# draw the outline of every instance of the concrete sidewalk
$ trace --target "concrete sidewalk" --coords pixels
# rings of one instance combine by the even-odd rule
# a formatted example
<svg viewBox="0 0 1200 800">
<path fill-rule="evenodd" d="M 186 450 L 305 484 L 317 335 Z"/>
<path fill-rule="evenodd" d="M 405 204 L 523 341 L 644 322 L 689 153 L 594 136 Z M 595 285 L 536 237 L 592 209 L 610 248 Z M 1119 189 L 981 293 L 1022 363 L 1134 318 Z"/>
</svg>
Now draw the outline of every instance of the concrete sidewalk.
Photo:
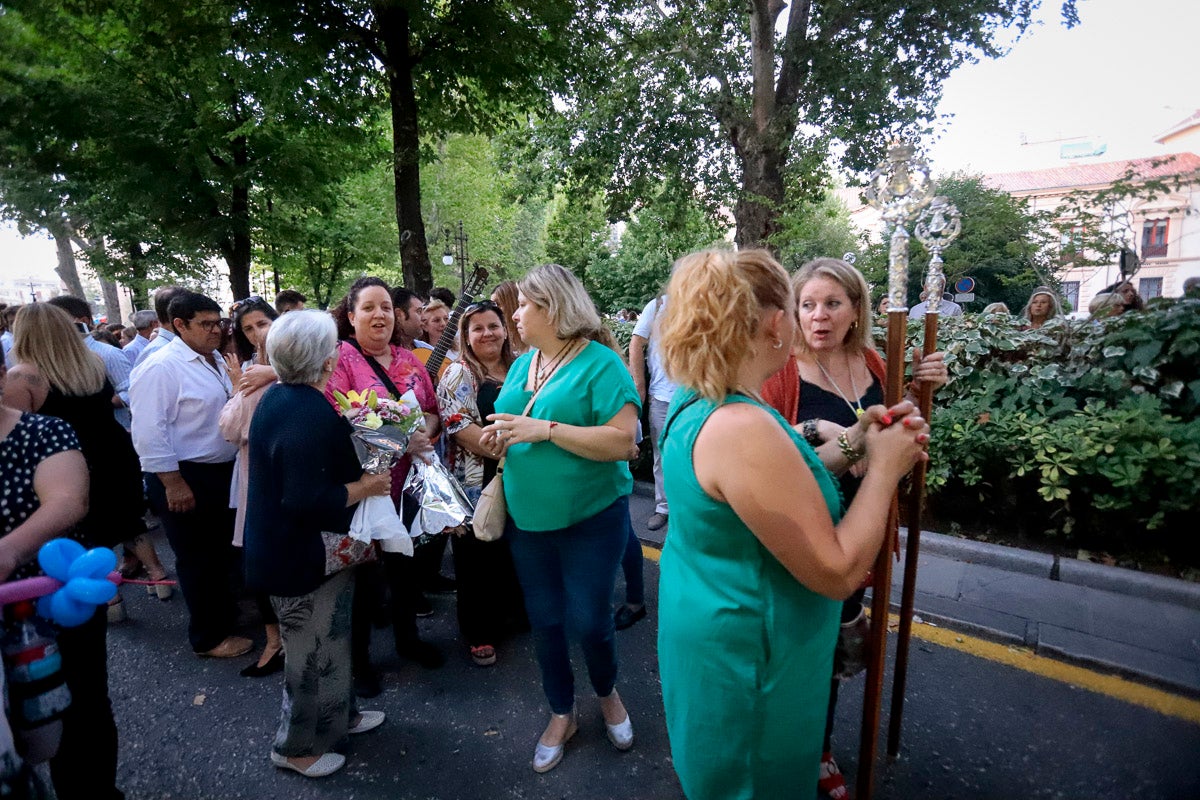
<svg viewBox="0 0 1200 800">
<path fill-rule="evenodd" d="M 1039 654 L 1118 674 L 1200 698 L 1200 585 L 1169 578 L 927 532 L 922 533 L 914 609 L 923 620 L 991 639 L 1029 647 Z M 654 510 L 652 484 L 637 483 L 630 507 L 635 529 L 646 544 L 661 546 L 668 529 L 652 532 L 645 529 L 645 520 Z M 892 603 L 898 609 L 904 559 L 894 565 Z"/>
</svg>

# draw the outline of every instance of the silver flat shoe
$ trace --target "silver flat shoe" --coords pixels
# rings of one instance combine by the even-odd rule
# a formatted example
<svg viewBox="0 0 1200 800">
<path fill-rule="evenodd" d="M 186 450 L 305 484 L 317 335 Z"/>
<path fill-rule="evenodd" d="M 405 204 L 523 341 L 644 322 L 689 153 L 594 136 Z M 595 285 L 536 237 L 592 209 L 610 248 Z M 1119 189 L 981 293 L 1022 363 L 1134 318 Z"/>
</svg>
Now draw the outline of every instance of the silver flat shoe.
<svg viewBox="0 0 1200 800">
<path fill-rule="evenodd" d="M 385 720 L 385 713 L 381 711 L 361 711 L 359 722 L 348 729 L 348 734 L 360 734 L 368 732 L 382 725 Z"/>
<path fill-rule="evenodd" d="M 605 724 L 608 738 L 615 748 L 620 751 L 626 751 L 632 748 L 634 741 L 634 736 L 630 718 L 627 713 L 625 720 L 615 725 Z"/>
<path fill-rule="evenodd" d="M 346 761 L 345 756 L 333 752 L 325 753 L 306 769 L 293 764 L 285 757 L 272 750 L 270 758 L 272 763 L 278 768 L 289 769 L 309 778 L 318 778 L 327 776 L 337 771 L 343 767 Z"/>
<path fill-rule="evenodd" d="M 578 729 L 576 714 L 574 710 L 570 715 L 569 725 L 561 743 L 554 746 L 548 746 L 538 741 L 532 763 L 532 767 L 535 772 L 544 773 L 549 771 L 556 767 L 563 758 L 565 745 L 574 735 Z M 553 715 L 557 717 L 569 716 L 568 715 Z"/>
</svg>

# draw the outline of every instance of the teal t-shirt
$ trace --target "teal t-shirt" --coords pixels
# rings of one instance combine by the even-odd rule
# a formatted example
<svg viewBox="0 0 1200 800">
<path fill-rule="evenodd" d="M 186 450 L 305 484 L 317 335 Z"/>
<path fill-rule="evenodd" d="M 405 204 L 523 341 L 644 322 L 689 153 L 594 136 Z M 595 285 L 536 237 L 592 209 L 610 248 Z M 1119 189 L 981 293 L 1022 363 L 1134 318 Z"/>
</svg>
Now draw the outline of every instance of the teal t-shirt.
<svg viewBox="0 0 1200 800">
<path fill-rule="evenodd" d="M 575 455 L 550 442 L 512 444 L 508 449 L 503 479 L 509 514 L 518 528 L 531 531 L 547 531 L 565 528 L 589 518 L 632 491 L 632 476 L 626 462 L 598 462 Z M 542 390 L 529 413 L 530 417 L 576 426 L 599 426 L 611 420 L 627 403 L 641 408 L 635 385 L 619 355 L 603 345 L 590 341 L 575 358 L 559 369 Z M 509 369 L 509 377 L 495 403 L 496 412 L 520 415 L 532 395 L 526 388 L 529 363 L 536 353 L 533 349 L 520 357 Z"/>
</svg>

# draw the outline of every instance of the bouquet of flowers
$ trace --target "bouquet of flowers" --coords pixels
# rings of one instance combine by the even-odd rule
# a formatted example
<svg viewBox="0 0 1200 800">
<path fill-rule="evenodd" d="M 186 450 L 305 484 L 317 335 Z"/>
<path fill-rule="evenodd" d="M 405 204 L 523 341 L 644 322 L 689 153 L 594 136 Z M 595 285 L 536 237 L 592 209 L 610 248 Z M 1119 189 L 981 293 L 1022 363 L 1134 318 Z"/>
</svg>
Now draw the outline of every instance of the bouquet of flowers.
<svg viewBox="0 0 1200 800">
<path fill-rule="evenodd" d="M 385 474 L 406 451 L 412 434 L 424 427 L 424 415 L 415 395 L 410 389 L 398 400 L 378 396 L 374 389 L 363 392 L 352 391 L 345 395 L 335 391 L 334 396 L 343 416 L 352 424 L 354 446 L 363 469 L 373 474 Z M 375 496 L 361 501 L 352 521 L 349 534 L 352 539 L 367 542 L 378 539 L 385 551 L 412 554 L 412 542 L 389 497 Z"/>
</svg>

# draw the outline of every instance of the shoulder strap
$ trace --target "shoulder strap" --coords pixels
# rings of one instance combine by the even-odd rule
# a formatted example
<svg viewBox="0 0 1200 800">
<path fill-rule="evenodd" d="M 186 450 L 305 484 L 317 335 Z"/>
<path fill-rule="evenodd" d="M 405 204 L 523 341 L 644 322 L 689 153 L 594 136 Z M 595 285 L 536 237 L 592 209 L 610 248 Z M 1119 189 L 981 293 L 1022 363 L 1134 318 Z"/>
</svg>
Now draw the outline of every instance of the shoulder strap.
<svg viewBox="0 0 1200 800">
<path fill-rule="evenodd" d="M 665 441 L 673 423 L 684 410 L 700 399 L 700 395 L 695 394 L 680 406 L 666 423 L 660 436 L 659 442 Z"/>
<path fill-rule="evenodd" d="M 387 389 L 394 400 L 399 400 L 402 394 L 387 374 L 386 370 L 378 363 L 374 357 L 365 353 L 358 342 L 352 338 L 345 340 L 350 343 L 363 357 Z"/>
<path fill-rule="evenodd" d="M 536 399 L 542 388 L 547 384 L 543 383 L 543 385 L 533 392 L 526 406 L 519 416 L 526 416 L 532 408 Z M 503 456 L 498 462 L 497 467 L 497 474 L 499 474 L 503 471 L 503 467 L 506 461 L 507 456 Z"/>
</svg>

